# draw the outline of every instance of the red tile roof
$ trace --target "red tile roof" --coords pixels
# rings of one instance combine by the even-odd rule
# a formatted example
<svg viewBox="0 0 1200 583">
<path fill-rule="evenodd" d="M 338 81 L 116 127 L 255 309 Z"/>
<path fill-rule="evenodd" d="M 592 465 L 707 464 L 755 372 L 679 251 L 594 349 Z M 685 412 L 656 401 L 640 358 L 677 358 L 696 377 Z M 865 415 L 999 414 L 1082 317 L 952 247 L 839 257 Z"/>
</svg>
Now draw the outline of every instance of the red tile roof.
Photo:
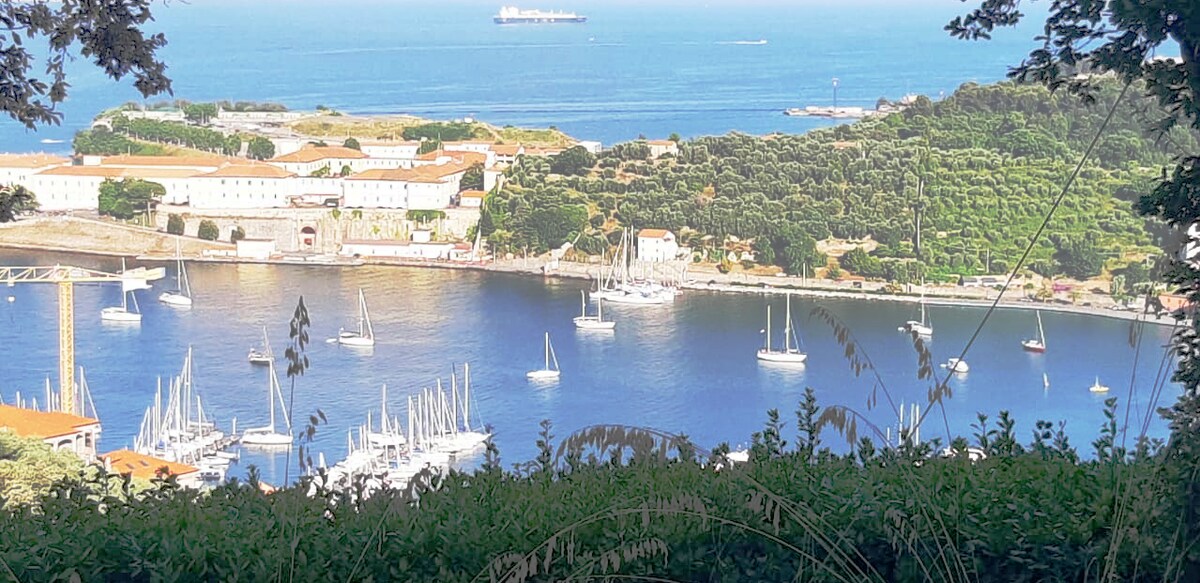
<svg viewBox="0 0 1200 583">
<path fill-rule="evenodd" d="M 249 164 L 243 163 L 228 165 L 206 174 L 200 175 L 204 177 L 235 177 L 258 178 L 286 178 L 295 176 L 295 173 L 287 171 L 279 167 L 268 164 Z"/>
<path fill-rule="evenodd" d="M 164 178 L 186 178 L 201 175 L 205 171 L 188 168 L 136 167 L 103 166 L 56 166 L 42 171 L 37 175 L 54 176 L 84 176 L 119 179 L 124 178 L 141 178 L 145 179 Z"/>
<path fill-rule="evenodd" d="M 119 450 L 101 455 L 101 459 L 110 465 L 111 471 L 121 474 L 143 479 L 152 479 L 159 476 L 164 468 L 167 475 L 184 476 L 197 472 L 198 468 L 189 465 L 173 462 L 127 450 Z"/>
<path fill-rule="evenodd" d="M 636 234 L 640 238 L 664 238 L 671 233 L 669 230 L 662 229 L 645 228 L 647 229 L 642 229 Z"/>
<path fill-rule="evenodd" d="M 461 151 L 434 150 L 418 156 L 417 159 L 424 161 L 434 161 L 442 157 L 449 157 L 455 162 L 469 166 L 478 163 L 486 163 L 487 155 L 479 152 Z"/>
<path fill-rule="evenodd" d="M 391 169 L 370 169 L 348 177 L 348 180 L 372 180 L 410 182 L 433 183 L 443 182 L 446 177 L 466 171 L 466 166 L 453 163 L 448 164 L 421 166 L 410 169 L 395 168 Z"/>
<path fill-rule="evenodd" d="M 327 159 L 363 159 L 369 157 L 359 150 L 338 146 L 306 146 L 300 150 L 270 159 L 269 162 L 286 163 L 309 163 Z"/>
<path fill-rule="evenodd" d="M 0 405 L 0 429 L 7 429 L 23 437 L 49 438 L 70 435 L 92 426 L 99 426 L 99 420 L 58 412 L 44 412 L 5 405 Z"/>
<path fill-rule="evenodd" d="M 165 156 L 118 155 L 101 157 L 101 164 L 105 166 L 153 166 L 215 168 L 231 163 L 245 162 L 245 159 L 213 155 Z"/>
</svg>

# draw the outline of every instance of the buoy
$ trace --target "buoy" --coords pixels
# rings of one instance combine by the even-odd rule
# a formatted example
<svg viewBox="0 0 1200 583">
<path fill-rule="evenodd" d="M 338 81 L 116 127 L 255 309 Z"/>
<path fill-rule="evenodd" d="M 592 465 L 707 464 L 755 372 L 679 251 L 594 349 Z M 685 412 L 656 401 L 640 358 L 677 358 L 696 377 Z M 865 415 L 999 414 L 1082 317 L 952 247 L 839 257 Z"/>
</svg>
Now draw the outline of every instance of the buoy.
<svg viewBox="0 0 1200 583">
<path fill-rule="evenodd" d="M 7 297 L 7 301 L 10 303 L 14 303 L 15 301 L 15 296 L 10 295 L 10 296 Z"/>
</svg>

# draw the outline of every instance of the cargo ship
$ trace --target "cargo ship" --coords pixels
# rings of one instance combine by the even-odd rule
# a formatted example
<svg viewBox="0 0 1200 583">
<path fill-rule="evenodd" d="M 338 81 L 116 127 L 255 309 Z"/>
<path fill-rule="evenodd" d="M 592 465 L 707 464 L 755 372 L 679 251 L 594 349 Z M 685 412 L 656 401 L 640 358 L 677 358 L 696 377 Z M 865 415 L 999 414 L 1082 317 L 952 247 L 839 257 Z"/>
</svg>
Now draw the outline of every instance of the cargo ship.
<svg viewBox="0 0 1200 583">
<path fill-rule="evenodd" d="M 522 10 L 515 7 L 505 6 L 500 9 L 498 14 L 494 16 L 493 21 L 497 24 L 547 23 L 583 23 L 587 21 L 587 17 L 572 12 L 530 10 Z"/>
</svg>

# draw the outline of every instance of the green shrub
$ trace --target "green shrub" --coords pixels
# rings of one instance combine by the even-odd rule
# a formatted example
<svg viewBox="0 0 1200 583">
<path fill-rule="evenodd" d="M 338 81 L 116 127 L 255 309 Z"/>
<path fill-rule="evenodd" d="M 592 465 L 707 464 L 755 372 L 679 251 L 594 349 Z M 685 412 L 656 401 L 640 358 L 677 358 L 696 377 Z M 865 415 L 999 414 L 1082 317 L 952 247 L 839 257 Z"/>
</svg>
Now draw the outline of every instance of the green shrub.
<svg viewBox="0 0 1200 583">
<path fill-rule="evenodd" d="M 168 220 L 166 229 L 169 234 L 176 235 L 183 235 L 185 231 L 185 221 L 180 215 L 172 213 L 168 216 Z"/>
<path fill-rule="evenodd" d="M 210 241 L 216 241 L 219 237 L 219 229 L 215 222 L 206 219 L 201 221 L 198 227 L 198 231 L 197 236 L 202 239 Z"/>
</svg>

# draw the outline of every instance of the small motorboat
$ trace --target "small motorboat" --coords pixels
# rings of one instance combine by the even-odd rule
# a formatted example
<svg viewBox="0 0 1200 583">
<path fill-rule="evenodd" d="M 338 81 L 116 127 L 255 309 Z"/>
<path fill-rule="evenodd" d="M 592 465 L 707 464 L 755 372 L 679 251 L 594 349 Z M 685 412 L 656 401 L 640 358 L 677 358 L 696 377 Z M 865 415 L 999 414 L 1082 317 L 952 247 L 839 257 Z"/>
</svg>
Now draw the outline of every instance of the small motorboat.
<svg viewBox="0 0 1200 583">
<path fill-rule="evenodd" d="M 945 368 L 954 373 L 964 374 L 969 372 L 970 368 L 966 361 L 958 358 L 950 358 L 946 363 L 942 364 L 942 368 Z"/>
</svg>

